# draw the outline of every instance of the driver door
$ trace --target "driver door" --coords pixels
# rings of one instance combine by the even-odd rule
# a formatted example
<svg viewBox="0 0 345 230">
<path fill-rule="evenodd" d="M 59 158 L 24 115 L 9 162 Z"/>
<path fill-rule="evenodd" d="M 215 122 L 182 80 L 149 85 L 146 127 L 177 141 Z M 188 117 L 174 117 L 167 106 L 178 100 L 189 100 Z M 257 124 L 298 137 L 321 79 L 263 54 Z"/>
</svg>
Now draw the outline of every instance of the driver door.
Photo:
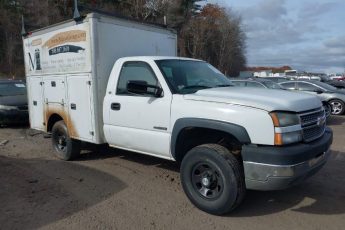
<svg viewBox="0 0 345 230">
<path fill-rule="evenodd" d="M 107 125 L 107 131 L 110 137 L 109 144 L 120 148 L 132 150 L 151 155 L 156 155 L 165 158 L 170 158 L 170 108 L 172 97 L 170 93 L 164 91 L 161 97 L 156 97 L 148 95 L 137 95 L 127 91 L 127 85 L 128 81 L 140 81 L 152 85 L 159 86 L 161 85 L 154 71 L 148 63 L 140 61 L 128 61 L 123 64 L 119 76 L 116 88 L 112 94 L 106 96 L 105 102 L 104 106 L 109 106 L 103 111 L 109 111 Z"/>
</svg>

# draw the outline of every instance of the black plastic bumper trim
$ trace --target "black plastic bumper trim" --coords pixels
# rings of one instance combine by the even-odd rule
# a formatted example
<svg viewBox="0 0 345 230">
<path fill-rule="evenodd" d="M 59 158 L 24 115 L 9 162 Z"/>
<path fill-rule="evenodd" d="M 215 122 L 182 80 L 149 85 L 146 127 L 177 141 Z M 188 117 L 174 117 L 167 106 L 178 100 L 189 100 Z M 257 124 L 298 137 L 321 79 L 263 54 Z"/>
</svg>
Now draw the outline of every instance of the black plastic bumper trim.
<svg viewBox="0 0 345 230">
<path fill-rule="evenodd" d="M 326 128 L 324 135 L 320 138 L 312 142 L 308 143 L 301 143 L 292 145 L 284 146 L 269 146 L 247 145 L 242 146 L 242 155 L 243 161 L 247 161 L 260 163 L 280 165 L 286 165 L 297 164 L 311 159 L 328 150 L 333 140 L 333 133 L 330 128 Z"/>
</svg>

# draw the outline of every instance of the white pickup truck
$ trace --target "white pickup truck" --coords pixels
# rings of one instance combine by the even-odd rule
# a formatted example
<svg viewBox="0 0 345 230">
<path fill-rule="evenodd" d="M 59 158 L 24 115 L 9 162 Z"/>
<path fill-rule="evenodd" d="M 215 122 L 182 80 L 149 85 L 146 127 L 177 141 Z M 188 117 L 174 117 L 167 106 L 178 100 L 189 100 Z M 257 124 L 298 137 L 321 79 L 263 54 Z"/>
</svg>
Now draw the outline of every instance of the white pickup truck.
<svg viewBox="0 0 345 230">
<path fill-rule="evenodd" d="M 52 141 L 58 157 L 65 160 L 75 159 L 80 153 L 81 141 L 98 144 L 107 143 L 111 146 L 175 161 L 181 162 L 181 180 L 184 190 L 191 202 L 204 211 L 214 214 L 223 214 L 230 211 L 240 204 L 245 195 L 246 189 L 265 190 L 283 189 L 299 182 L 318 171 L 326 162 L 332 140 L 332 131 L 325 125 L 325 114 L 320 100 L 313 96 L 285 91 L 234 87 L 229 80 L 216 69 L 204 61 L 176 57 L 176 35 L 173 31 L 160 27 L 92 13 L 77 22 L 72 20 L 27 34 L 23 37 L 31 128 L 52 133 Z"/>
</svg>

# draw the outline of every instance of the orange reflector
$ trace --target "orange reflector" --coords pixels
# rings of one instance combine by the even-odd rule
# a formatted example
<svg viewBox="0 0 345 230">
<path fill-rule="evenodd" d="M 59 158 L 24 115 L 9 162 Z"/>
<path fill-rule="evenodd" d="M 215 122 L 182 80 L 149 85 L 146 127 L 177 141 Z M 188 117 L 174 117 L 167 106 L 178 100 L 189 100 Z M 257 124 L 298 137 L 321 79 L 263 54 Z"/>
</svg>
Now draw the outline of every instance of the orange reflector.
<svg viewBox="0 0 345 230">
<path fill-rule="evenodd" d="M 274 140 L 274 144 L 277 145 L 283 145 L 283 143 L 282 134 L 280 133 L 275 133 Z"/>
<path fill-rule="evenodd" d="M 279 126 L 279 121 L 278 117 L 276 113 L 270 113 L 270 115 L 273 121 L 273 123 L 275 127 L 279 127 L 280 125 Z"/>
</svg>

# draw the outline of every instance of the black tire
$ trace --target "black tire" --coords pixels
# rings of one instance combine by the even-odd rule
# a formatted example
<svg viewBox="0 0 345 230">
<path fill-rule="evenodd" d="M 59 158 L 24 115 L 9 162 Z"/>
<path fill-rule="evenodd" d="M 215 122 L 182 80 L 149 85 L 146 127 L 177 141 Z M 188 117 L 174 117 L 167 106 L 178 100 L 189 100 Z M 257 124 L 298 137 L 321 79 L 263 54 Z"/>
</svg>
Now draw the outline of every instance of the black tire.
<svg viewBox="0 0 345 230">
<path fill-rule="evenodd" d="M 52 129 L 52 142 L 54 150 L 55 155 L 60 159 L 68 161 L 71 160 L 76 159 L 80 154 L 81 147 L 81 143 L 79 140 L 75 140 L 71 138 L 70 138 L 66 124 L 62 121 L 57 121 L 54 125 Z"/>
<path fill-rule="evenodd" d="M 181 182 L 184 190 L 187 196 L 194 205 L 205 212 L 216 215 L 221 215 L 229 212 L 237 207 L 243 200 L 246 192 L 245 181 L 242 163 L 224 147 L 216 144 L 206 144 L 195 147 L 188 152 L 182 161 L 180 172 L 181 176 Z"/>
<path fill-rule="evenodd" d="M 329 105 L 330 104 L 332 109 L 331 112 L 332 115 L 340 115 L 344 113 L 345 109 L 345 103 L 341 100 L 337 99 L 333 99 L 329 101 Z"/>
</svg>

